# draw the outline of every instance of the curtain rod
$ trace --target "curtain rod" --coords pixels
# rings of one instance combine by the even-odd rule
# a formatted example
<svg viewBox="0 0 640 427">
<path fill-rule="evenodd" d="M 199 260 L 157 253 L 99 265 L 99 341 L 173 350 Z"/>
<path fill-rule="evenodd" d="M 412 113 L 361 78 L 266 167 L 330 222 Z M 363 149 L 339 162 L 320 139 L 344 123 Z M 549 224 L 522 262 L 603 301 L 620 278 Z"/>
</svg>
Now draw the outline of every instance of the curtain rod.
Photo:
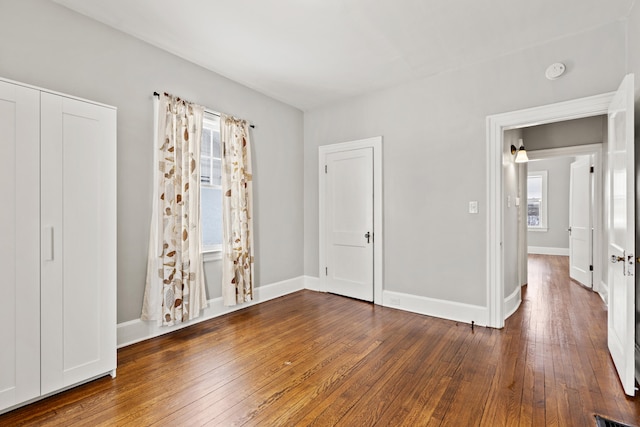
<svg viewBox="0 0 640 427">
<path fill-rule="evenodd" d="M 205 109 L 205 113 L 206 112 L 213 115 L 220 117 L 220 113 L 211 111 Z M 152 95 L 159 98 L 160 96 L 160 94 L 159 93 L 154 91 Z M 252 128 L 255 128 L 255 125 L 252 124 L 248 125 Z M 165 91 L 165 95 L 169 95 L 166 93 Z"/>
</svg>

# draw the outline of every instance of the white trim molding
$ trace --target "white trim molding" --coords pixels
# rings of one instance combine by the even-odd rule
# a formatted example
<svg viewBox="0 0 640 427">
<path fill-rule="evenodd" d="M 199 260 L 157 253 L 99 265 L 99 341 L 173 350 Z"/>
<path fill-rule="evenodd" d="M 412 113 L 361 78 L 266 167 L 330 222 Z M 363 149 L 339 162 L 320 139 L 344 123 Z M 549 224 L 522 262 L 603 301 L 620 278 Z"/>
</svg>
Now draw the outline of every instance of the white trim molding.
<svg viewBox="0 0 640 427">
<path fill-rule="evenodd" d="M 495 328 L 504 328 L 505 313 L 504 300 L 504 269 L 503 238 L 504 234 L 502 205 L 503 193 L 502 160 L 505 130 L 522 128 L 537 125 L 607 114 L 608 107 L 614 96 L 614 92 L 511 112 L 487 116 L 487 205 L 489 211 L 487 217 L 487 263 L 486 286 L 488 310 L 489 314 L 488 325 Z"/>
<path fill-rule="evenodd" d="M 521 296 L 521 286 L 517 286 L 517 288 L 507 297 L 505 299 L 504 303 L 506 315 L 505 314 L 505 319 L 510 317 L 511 315 L 515 313 L 521 304 L 522 301 Z"/>
<path fill-rule="evenodd" d="M 316 291 L 319 291 L 320 284 L 320 280 L 319 277 L 307 276 L 303 276 L 304 286 L 305 289 Z"/>
<path fill-rule="evenodd" d="M 608 299 L 609 289 L 608 284 L 603 281 L 600 281 L 600 287 L 601 288 L 597 289 L 597 292 L 605 304 L 608 306 Z"/>
<path fill-rule="evenodd" d="M 373 196 L 373 214 L 374 225 L 373 229 L 374 255 L 374 304 L 383 306 L 383 249 L 384 245 L 383 226 L 383 202 L 382 135 L 365 139 L 322 146 L 318 148 L 319 197 L 319 267 L 321 271 L 326 264 L 325 259 L 325 213 L 323 208 L 325 204 L 325 174 L 324 169 L 327 154 L 335 152 L 365 148 L 373 148 L 373 171 L 374 175 Z M 319 282 L 319 291 L 326 293 L 325 276 L 320 275 Z"/>
<path fill-rule="evenodd" d="M 202 259 L 204 263 L 208 262 L 221 260 L 222 258 L 222 251 L 220 250 L 211 250 L 207 251 L 203 251 L 202 254 Z"/>
<path fill-rule="evenodd" d="M 528 253 L 531 254 L 551 255 L 562 256 L 569 256 L 569 248 L 550 247 L 528 246 Z"/>
<path fill-rule="evenodd" d="M 383 293 L 383 306 L 421 314 L 459 322 L 470 323 L 480 326 L 486 326 L 488 322 L 487 307 L 444 300 L 434 299 L 426 297 L 385 290 Z"/>
<path fill-rule="evenodd" d="M 254 288 L 255 298 L 253 301 L 231 307 L 224 307 L 222 297 L 215 298 L 208 301 L 208 307 L 204 309 L 199 317 L 188 322 L 170 327 L 161 327 L 154 321 L 143 321 L 139 319 L 121 323 L 117 325 L 117 342 L 118 348 L 124 347 L 141 341 L 169 333 L 207 320 L 276 298 L 301 290 L 305 289 L 305 276 L 300 276 L 295 278 Z"/>
</svg>

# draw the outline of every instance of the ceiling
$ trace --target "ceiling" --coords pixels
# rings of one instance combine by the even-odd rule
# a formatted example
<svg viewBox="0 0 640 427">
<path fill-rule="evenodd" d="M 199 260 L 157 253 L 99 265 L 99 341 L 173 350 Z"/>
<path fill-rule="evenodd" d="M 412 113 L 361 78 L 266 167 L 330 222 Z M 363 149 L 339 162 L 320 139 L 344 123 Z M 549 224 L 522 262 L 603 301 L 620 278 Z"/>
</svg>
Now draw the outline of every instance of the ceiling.
<svg viewBox="0 0 640 427">
<path fill-rule="evenodd" d="M 353 96 L 493 58 L 562 37 L 582 32 L 626 17 L 635 0 L 303 0 L 52 0 L 58 3 L 272 97 L 304 110 L 310 109 Z"/>
</svg>

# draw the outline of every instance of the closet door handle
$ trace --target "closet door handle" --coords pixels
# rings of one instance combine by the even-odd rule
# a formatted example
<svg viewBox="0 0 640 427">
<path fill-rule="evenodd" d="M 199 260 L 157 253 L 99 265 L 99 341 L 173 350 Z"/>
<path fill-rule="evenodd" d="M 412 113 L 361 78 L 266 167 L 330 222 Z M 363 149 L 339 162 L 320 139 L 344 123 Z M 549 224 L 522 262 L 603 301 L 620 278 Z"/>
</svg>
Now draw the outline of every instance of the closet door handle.
<svg viewBox="0 0 640 427">
<path fill-rule="evenodd" d="M 44 261 L 54 261 L 54 229 L 51 225 L 44 228 L 42 246 L 43 244 L 43 251 Z"/>
</svg>

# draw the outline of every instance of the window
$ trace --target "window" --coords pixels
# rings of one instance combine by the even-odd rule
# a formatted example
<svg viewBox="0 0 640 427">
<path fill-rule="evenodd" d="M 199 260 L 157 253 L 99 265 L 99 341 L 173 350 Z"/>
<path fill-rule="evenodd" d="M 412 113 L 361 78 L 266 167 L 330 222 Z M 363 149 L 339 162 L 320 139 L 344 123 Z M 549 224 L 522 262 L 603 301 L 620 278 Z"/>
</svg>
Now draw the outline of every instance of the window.
<svg viewBox="0 0 640 427">
<path fill-rule="evenodd" d="M 220 252 L 222 248 L 222 208 L 221 185 L 221 160 L 220 137 L 220 118 L 210 113 L 205 113 L 202 136 L 200 157 L 201 177 L 201 219 L 203 252 Z"/>
<path fill-rule="evenodd" d="M 528 172 L 527 183 L 527 224 L 529 230 L 540 231 L 547 231 L 547 171 L 532 171 Z"/>
</svg>

